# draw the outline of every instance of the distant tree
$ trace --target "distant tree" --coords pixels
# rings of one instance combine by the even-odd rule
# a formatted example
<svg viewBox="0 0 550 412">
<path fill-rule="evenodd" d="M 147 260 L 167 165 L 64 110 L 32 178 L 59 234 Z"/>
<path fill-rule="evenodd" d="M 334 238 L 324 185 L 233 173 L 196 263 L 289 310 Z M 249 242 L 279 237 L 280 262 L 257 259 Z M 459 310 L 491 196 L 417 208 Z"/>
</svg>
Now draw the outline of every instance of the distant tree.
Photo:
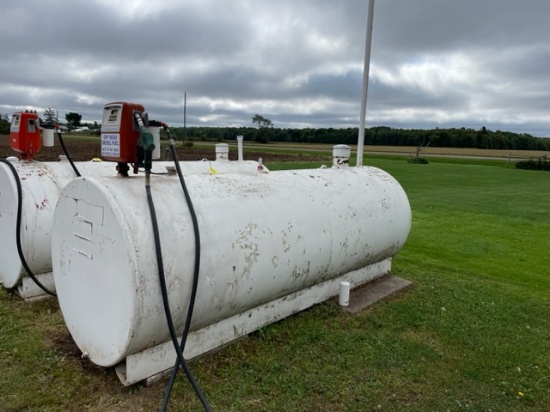
<svg viewBox="0 0 550 412">
<path fill-rule="evenodd" d="M 45 110 L 44 115 L 44 120 L 50 122 L 55 122 L 57 119 L 56 113 L 53 109 L 49 108 Z"/>
<path fill-rule="evenodd" d="M 420 152 L 429 146 L 431 142 L 429 139 L 427 143 L 426 142 L 426 137 L 424 136 L 421 143 L 419 142 L 416 147 L 416 154 L 415 158 L 409 160 L 409 162 L 414 163 L 428 163 L 428 161 L 424 159 L 420 158 Z"/>
<path fill-rule="evenodd" d="M 53 109 L 49 108 L 47 109 L 46 109 L 44 113 L 43 122 L 47 124 L 51 124 L 52 125 L 57 123 L 58 121 L 56 112 Z"/>
<path fill-rule="evenodd" d="M 72 130 L 76 128 L 80 127 L 81 123 L 82 116 L 78 113 L 70 112 L 65 115 L 66 120 L 67 122 L 67 126 L 69 130 Z"/>
<path fill-rule="evenodd" d="M 259 128 L 266 127 L 273 127 L 273 124 L 271 120 L 264 117 L 258 114 L 255 114 L 252 119 L 253 124 L 254 123 L 257 123 Z"/>
<path fill-rule="evenodd" d="M 7 114 L 0 114 L 0 135 L 8 135 L 10 132 L 10 128 L 11 124 L 9 120 L 9 115 Z"/>
<path fill-rule="evenodd" d="M 256 123 L 259 129 L 257 134 L 255 140 L 262 143 L 268 143 L 269 139 L 268 133 L 269 135 L 268 129 L 274 126 L 271 120 L 264 117 L 258 114 L 255 114 L 252 119 L 252 123 Z"/>
</svg>

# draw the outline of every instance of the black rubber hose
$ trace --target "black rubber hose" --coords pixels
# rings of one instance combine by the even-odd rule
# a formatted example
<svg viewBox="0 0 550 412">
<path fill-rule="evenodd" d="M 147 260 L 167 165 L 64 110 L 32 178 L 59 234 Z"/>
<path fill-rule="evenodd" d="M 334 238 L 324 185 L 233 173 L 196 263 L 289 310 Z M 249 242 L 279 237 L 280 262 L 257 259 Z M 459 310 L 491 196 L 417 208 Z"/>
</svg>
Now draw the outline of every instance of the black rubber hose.
<svg viewBox="0 0 550 412">
<path fill-rule="evenodd" d="M 183 353 L 179 345 L 176 331 L 171 313 L 168 297 L 168 293 L 164 271 L 159 231 L 158 223 L 150 186 L 149 182 L 150 176 L 146 171 L 146 189 L 147 199 L 151 217 L 157 261 L 157 266 L 159 274 L 159 279 L 164 309 L 166 316 L 169 332 L 177 354 L 177 359 L 175 369 L 177 370 L 180 364 L 188 379 L 204 407 L 206 411 L 210 411 L 209 406 L 201 390 L 190 371 L 184 358 Z"/>
<path fill-rule="evenodd" d="M 77 177 L 81 177 L 81 175 L 75 165 L 64 143 L 63 136 L 62 138 L 62 134 L 59 130 L 58 133 L 58 138 L 62 147 L 64 153 L 71 166 L 76 174 Z"/>
<path fill-rule="evenodd" d="M 200 234 L 197 216 L 180 167 L 176 151 L 174 146 L 174 142 L 169 129 L 164 123 L 163 125 L 169 139 L 169 146 L 182 189 L 188 206 L 193 225 L 195 244 L 195 260 L 192 286 L 186 321 L 180 344 L 180 350 L 183 354 L 190 328 L 198 286 L 201 250 L 200 241 Z M 169 383 L 168 383 L 162 405 L 160 410 L 164 412 L 167 407 L 177 374 L 177 362 L 172 371 Z M 210 411 L 208 404 L 202 403 L 206 411 Z"/>
<path fill-rule="evenodd" d="M 0 159 L 0 163 L 6 164 L 13 174 L 16 183 L 17 191 L 17 204 L 16 227 L 16 242 L 18 254 L 23 267 L 29 276 L 39 288 L 49 295 L 56 296 L 56 293 L 50 290 L 43 285 L 34 274 L 28 265 L 23 252 L 21 241 L 22 212 L 22 205 L 23 199 L 21 182 L 16 169 L 10 161 L 4 159 Z"/>
</svg>

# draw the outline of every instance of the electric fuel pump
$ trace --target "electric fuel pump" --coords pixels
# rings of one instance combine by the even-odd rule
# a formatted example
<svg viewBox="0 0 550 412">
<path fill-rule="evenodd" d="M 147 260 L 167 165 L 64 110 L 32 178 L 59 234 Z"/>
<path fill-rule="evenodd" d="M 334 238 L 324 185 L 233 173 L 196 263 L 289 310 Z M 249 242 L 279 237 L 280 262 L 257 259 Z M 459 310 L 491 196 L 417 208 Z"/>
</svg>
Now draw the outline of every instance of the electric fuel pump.
<svg viewBox="0 0 550 412">
<path fill-rule="evenodd" d="M 33 155 L 40 151 L 41 147 L 41 141 L 40 122 L 38 114 L 34 111 L 27 111 L 23 112 L 17 112 L 13 114 L 10 130 L 10 145 L 13 150 L 20 153 L 20 160 L 32 160 Z"/>
<path fill-rule="evenodd" d="M 101 131 L 101 154 L 106 160 L 118 163 L 117 168 L 120 175 L 127 176 L 130 169 L 129 164 L 133 165 L 133 173 L 137 174 L 139 167 L 144 167 L 150 171 L 153 158 L 153 152 L 155 148 L 160 142 L 156 143 L 153 135 L 148 129 L 149 123 L 148 118 L 143 105 L 139 104 L 124 102 L 115 102 L 104 105 L 103 117 Z"/>
</svg>

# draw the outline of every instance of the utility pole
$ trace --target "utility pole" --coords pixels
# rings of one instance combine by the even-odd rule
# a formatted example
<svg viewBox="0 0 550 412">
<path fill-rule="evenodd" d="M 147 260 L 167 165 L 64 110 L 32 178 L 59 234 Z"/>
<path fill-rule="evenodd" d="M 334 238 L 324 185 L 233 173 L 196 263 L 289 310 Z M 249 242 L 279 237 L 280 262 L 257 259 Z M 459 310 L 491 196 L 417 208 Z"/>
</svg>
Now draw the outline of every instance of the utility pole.
<svg viewBox="0 0 550 412">
<path fill-rule="evenodd" d="M 184 129 L 183 140 L 185 143 L 186 139 L 186 90 L 184 93 Z"/>
</svg>

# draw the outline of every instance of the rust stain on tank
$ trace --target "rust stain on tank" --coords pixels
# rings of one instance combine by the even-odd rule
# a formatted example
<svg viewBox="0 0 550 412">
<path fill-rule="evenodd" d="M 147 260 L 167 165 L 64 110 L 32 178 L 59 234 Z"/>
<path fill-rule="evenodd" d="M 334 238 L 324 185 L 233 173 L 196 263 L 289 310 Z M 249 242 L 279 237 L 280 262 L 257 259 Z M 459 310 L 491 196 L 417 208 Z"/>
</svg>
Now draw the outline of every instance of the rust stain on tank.
<svg viewBox="0 0 550 412">
<path fill-rule="evenodd" d="M 35 204 L 36 208 L 36 209 L 41 210 L 45 209 L 48 205 L 48 203 L 49 203 L 47 199 L 45 199 L 38 203 Z"/>
</svg>

